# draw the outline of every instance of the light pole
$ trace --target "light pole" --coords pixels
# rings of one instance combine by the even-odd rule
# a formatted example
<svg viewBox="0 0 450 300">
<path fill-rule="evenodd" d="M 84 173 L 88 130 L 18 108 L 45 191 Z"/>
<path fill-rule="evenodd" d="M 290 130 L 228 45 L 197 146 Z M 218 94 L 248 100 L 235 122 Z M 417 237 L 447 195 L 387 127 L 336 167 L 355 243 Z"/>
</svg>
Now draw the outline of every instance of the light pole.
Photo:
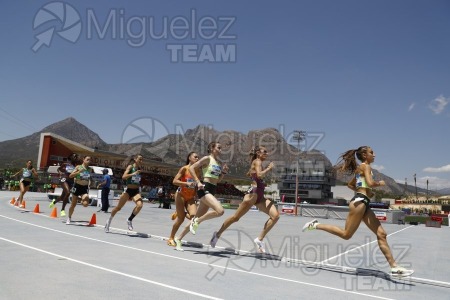
<svg viewBox="0 0 450 300">
<path fill-rule="evenodd" d="M 299 186 L 298 177 L 299 168 L 300 150 L 300 142 L 304 140 L 305 136 L 305 132 L 303 131 L 296 130 L 295 132 L 294 130 L 294 138 L 293 136 L 294 141 L 297 141 L 297 145 L 298 155 L 296 159 L 296 175 L 295 194 L 295 214 L 297 217 L 298 213 L 298 184 Z"/>
<path fill-rule="evenodd" d="M 414 174 L 414 178 L 415 188 L 416 201 L 418 201 L 417 187 L 416 180 L 416 174 Z"/>
<path fill-rule="evenodd" d="M 428 187 L 429 183 L 429 182 L 428 178 L 426 182 L 427 184 L 427 194 L 426 192 L 427 196 L 426 197 L 428 203 L 429 193 Z"/>
<path fill-rule="evenodd" d="M 407 192 L 406 194 L 407 190 L 407 178 L 405 178 L 405 183 L 404 190 L 405 200 L 407 200 Z"/>
</svg>

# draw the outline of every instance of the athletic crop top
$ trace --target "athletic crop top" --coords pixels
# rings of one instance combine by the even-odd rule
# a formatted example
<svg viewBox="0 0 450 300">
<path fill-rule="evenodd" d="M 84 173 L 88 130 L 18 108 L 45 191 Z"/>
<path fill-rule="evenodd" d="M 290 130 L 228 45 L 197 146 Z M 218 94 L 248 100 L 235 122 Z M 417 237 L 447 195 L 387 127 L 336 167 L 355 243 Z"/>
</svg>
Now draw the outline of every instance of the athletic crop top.
<svg viewBox="0 0 450 300">
<path fill-rule="evenodd" d="M 215 160 L 213 156 L 210 156 L 210 161 L 208 166 L 202 169 L 204 179 L 205 178 L 209 178 L 218 179 L 222 172 L 221 164 L 220 166 L 216 160 Z"/>
<path fill-rule="evenodd" d="M 132 175 L 132 176 L 126 179 L 126 184 L 129 185 L 127 184 L 139 185 L 141 180 L 141 175 L 139 174 L 135 174 L 137 175 Z M 134 163 L 131 168 L 130 173 L 133 173 L 140 169 L 135 167 Z"/>
<path fill-rule="evenodd" d="M 355 175 L 356 181 L 356 188 L 364 188 L 371 189 L 371 187 L 369 187 L 366 181 L 366 179 L 364 175 L 362 174 L 357 174 Z M 371 170 L 371 176 L 373 179 L 373 173 Z"/>
<path fill-rule="evenodd" d="M 31 179 L 32 177 L 32 171 L 27 168 L 23 168 L 22 173 L 22 178 L 25 179 Z"/>
<path fill-rule="evenodd" d="M 75 178 L 78 180 L 89 180 L 90 178 L 90 169 L 87 169 L 83 166 L 85 165 L 81 165 L 77 166 L 77 170 L 78 169 L 83 171 L 78 174 L 77 174 Z"/>
</svg>

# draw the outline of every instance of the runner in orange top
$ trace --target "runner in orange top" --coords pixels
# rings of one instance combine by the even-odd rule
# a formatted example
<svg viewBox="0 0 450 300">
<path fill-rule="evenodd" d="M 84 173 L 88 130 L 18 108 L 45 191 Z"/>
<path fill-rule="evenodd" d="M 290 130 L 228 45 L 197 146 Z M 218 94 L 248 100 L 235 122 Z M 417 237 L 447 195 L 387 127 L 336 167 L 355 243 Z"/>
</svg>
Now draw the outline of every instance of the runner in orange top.
<svg viewBox="0 0 450 300">
<path fill-rule="evenodd" d="M 186 235 L 189 230 L 189 223 L 178 238 L 174 238 L 177 231 L 186 218 L 189 219 L 196 214 L 197 208 L 195 203 L 196 189 L 196 183 L 189 170 L 189 167 L 199 159 L 198 155 L 194 152 L 190 152 L 187 157 L 186 165 L 181 168 L 180 169 L 174 178 L 173 184 L 179 186 L 175 195 L 176 213 L 175 221 L 167 244 L 171 246 L 176 246 L 176 250 L 182 251 L 181 244 L 181 239 Z M 201 176 L 197 173 L 197 177 Z"/>
</svg>

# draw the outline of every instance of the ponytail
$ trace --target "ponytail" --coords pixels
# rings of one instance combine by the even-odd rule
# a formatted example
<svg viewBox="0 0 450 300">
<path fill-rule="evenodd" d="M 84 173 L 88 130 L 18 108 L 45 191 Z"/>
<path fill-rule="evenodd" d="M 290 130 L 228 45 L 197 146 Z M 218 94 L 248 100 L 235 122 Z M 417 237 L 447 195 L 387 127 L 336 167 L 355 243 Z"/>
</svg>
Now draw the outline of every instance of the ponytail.
<svg viewBox="0 0 450 300">
<path fill-rule="evenodd" d="M 356 158 L 355 157 L 356 149 L 352 149 L 345 152 L 340 156 L 340 159 L 336 167 L 337 171 L 341 171 L 339 172 L 354 174 L 356 170 L 357 166 Z"/>
<path fill-rule="evenodd" d="M 335 168 L 340 172 L 354 174 L 358 166 L 357 161 L 356 163 L 356 158 L 358 158 L 358 160 L 363 161 L 364 159 L 363 154 L 367 151 L 368 147 L 369 146 L 362 146 L 358 148 L 346 151 L 340 156 L 340 160 L 339 161 Z"/>
</svg>

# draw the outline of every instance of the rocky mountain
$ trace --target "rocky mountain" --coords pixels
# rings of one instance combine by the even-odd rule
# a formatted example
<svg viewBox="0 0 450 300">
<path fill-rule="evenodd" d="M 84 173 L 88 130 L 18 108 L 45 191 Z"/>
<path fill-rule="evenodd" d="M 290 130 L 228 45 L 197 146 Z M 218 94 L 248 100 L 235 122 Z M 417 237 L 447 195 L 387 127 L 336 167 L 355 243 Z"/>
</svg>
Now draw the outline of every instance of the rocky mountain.
<svg viewBox="0 0 450 300">
<path fill-rule="evenodd" d="M 264 145 L 269 152 L 269 160 L 275 163 L 276 166 L 281 169 L 292 167 L 297 156 L 305 160 L 323 160 L 329 167 L 331 164 L 327 157 L 318 151 L 303 152 L 299 153 L 297 149 L 291 145 L 287 143 L 277 129 L 271 128 L 250 131 L 246 134 L 231 130 L 220 132 L 208 127 L 202 126 L 197 127 L 186 131 L 184 135 L 168 135 L 153 143 L 143 145 L 142 149 L 166 162 L 176 164 L 183 164 L 190 151 L 196 151 L 202 156 L 207 154 L 207 147 L 210 141 L 218 141 L 222 146 L 222 153 L 221 158 L 229 167 L 232 174 L 244 175 L 248 170 L 250 159 L 249 153 L 254 145 Z"/>
<path fill-rule="evenodd" d="M 418 197 L 425 196 L 426 196 L 428 192 L 428 195 L 444 195 L 449 193 L 445 193 L 445 189 L 436 191 L 424 189 L 424 188 L 417 187 L 417 193 Z M 415 196 L 415 186 L 413 185 L 409 185 L 405 186 L 405 184 L 398 183 L 398 185 L 402 188 L 403 194 L 404 194 L 406 190 L 406 194 L 411 196 Z"/>
<path fill-rule="evenodd" d="M 450 195 L 450 188 L 444 188 L 446 189 L 441 189 L 436 192 L 442 195 Z"/>
<path fill-rule="evenodd" d="M 44 132 L 50 132 L 80 143 L 90 147 L 108 148 L 110 146 L 102 140 L 99 135 L 92 131 L 84 125 L 80 123 L 74 118 L 68 118 L 53 124 L 52 124 L 33 134 L 22 138 L 0 142 L 0 166 L 13 167 L 22 167 L 25 163 L 25 161 L 31 159 L 36 164 L 38 156 L 40 138 L 40 134 Z"/>
<path fill-rule="evenodd" d="M 78 122 L 75 118 L 70 117 L 58 122 L 50 125 L 46 127 L 39 132 L 32 135 L 31 137 L 36 136 L 39 140 L 40 133 L 45 132 L 49 132 L 54 133 L 74 141 L 86 145 L 84 146 L 93 147 L 104 148 L 108 146 L 108 144 L 102 140 L 98 134 L 92 131 L 84 125 Z"/>
<path fill-rule="evenodd" d="M 193 129 L 189 129 L 183 134 L 170 134 L 156 141 L 149 143 L 107 144 L 94 132 L 73 118 L 68 118 L 53 124 L 29 136 L 9 141 L 0 142 L 0 166 L 21 167 L 28 158 L 36 162 L 39 145 L 40 133 L 45 132 L 51 132 L 90 147 L 97 147 L 102 150 L 129 155 L 140 153 L 147 159 L 156 160 L 178 165 L 183 165 L 189 152 L 196 151 L 202 156 L 207 154 L 207 146 L 210 141 L 219 141 L 223 146 L 221 159 L 230 167 L 231 174 L 243 175 L 248 171 L 249 163 L 249 152 L 254 145 L 264 145 L 269 152 L 270 161 L 274 162 L 279 170 L 285 168 L 292 168 L 298 156 L 301 160 L 318 161 L 324 161 L 327 166 L 332 167 L 331 163 L 325 155 L 318 151 L 299 152 L 297 148 L 288 143 L 277 129 L 271 128 L 250 131 L 246 134 L 231 130 L 221 132 L 207 126 L 200 125 Z M 388 185 L 382 188 L 387 192 L 401 195 L 404 189 L 391 178 L 375 170 L 374 175 L 377 180 L 383 179 Z M 338 174 L 337 182 L 346 183 L 349 179 L 343 175 Z M 277 174 L 272 174 L 272 179 L 276 180 Z"/>
</svg>

